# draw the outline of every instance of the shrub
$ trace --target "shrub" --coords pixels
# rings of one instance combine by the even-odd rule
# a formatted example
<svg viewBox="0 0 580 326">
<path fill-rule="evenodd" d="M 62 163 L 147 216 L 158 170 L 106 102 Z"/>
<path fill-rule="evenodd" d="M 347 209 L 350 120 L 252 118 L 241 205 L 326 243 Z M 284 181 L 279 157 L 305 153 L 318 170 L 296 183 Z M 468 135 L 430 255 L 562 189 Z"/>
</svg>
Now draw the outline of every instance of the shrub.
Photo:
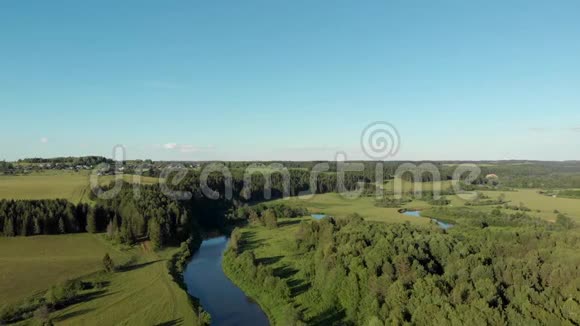
<svg viewBox="0 0 580 326">
<path fill-rule="evenodd" d="M 105 271 L 109 273 L 111 273 L 115 271 L 115 266 L 113 261 L 109 255 L 110 254 L 106 253 L 103 259 L 103 263 Z"/>
</svg>

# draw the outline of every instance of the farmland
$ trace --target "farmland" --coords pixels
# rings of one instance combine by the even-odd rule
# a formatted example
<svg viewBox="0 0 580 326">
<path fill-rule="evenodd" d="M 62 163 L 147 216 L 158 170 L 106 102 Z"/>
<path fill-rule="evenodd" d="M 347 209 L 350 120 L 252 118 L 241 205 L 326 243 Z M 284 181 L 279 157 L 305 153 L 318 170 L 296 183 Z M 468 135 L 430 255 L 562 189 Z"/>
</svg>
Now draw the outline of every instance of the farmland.
<svg viewBox="0 0 580 326">
<path fill-rule="evenodd" d="M 122 249 L 114 247 L 100 235 L 84 234 L 69 235 L 0 238 L 0 306 L 14 305 L 32 296 L 42 296 L 44 291 L 51 286 L 73 279 L 106 282 L 107 286 L 91 294 L 89 299 L 55 311 L 50 315 L 54 323 L 65 325 L 85 325 L 142 324 L 171 322 L 192 325 L 196 319 L 187 295 L 172 279 L 167 270 L 166 261 L 176 248 L 153 252 L 147 242 L 135 247 Z M 123 267 L 117 273 L 107 274 L 100 272 L 103 268 L 102 259 L 105 253 L 109 253 L 116 264 Z"/>
<path fill-rule="evenodd" d="M 66 199 L 74 203 L 85 202 L 89 202 L 90 180 L 88 171 L 73 172 L 65 171 L 49 171 L 47 172 L 39 172 L 26 175 L 0 175 L 0 199 L 23 199 L 27 200 L 44 199 Z M 99 184 L 107 184 L 114 180 L 114 176 L 108 175 L 99 177 Z M 157 178 L 147 177 L 141 177 L 142 184 L 153 184 L 157 182 Z M 123 179 L 128 182 L 134 182 L 133 175 L 124 175 Z"/>
<path fill-rule="evenodd" d="M 54 284 L 95 272 L 102 268 L 101 261 L 105 253 L 109 253 L 115 261 L 122 262 L 128 260 L 128 254 L 115 249 L 98 235 L 84 234 L 71 234 L 58 236 L 10 237 L 0 237 L 0 305 L 16 302 L 28 296 L 44 290 Z"/>
</svg>

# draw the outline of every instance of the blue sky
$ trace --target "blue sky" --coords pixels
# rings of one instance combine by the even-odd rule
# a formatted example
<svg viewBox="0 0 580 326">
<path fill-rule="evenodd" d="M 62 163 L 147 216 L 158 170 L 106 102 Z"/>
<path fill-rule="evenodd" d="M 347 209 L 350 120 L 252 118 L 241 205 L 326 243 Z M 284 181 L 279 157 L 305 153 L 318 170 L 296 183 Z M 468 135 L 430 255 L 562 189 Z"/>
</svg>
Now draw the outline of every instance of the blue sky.
<svg viewBox="0 0 580 326">
<path fill-rule="evenodd" d="M 128 158 L 146 158 L 170 160 L 282 160 L 333 159 L 336 151 L 345 151 L 348 159 L 365 159 L 359 145 L 362 130 L 372 121 L 389 121 L 400 134 L 400 149 L 394 159 L 538 159 L 553 160 L 580 159 L 580 1 L 238 1 L 1 1 L 0 8 L 0 159 L 12 160 L 30 156 L 110 155 L 114 144 L 124 144 Z"/>
</svg>

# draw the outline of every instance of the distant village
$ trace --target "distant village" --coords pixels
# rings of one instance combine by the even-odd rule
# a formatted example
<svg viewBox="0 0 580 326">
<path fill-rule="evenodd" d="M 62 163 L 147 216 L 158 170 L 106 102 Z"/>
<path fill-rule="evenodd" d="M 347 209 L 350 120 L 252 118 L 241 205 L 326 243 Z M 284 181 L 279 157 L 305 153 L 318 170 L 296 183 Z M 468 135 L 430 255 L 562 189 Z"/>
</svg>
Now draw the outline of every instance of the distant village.
<svg viewBox="0 0 580 326">
<path fill-rule="evenodd" d="M 33 158 L 21 159 L 15 162 L 10 162 L 0 161 L 0 174 L 9 175 L 16 175 L 29 174 L 35 172 L 54 170 L 55 171 L 69 171 L 73 172 L 90 171 L 100 167 L 98 175 L 112 175 L 124 173 L 130 174 L 137 173 L 149 176 L 158 176 L 162 168 L 169 167 L 178 167 L 194 168 L 199 167 L 199 163 L 193 162 L 155 162 L 151 160 L 129 160 L 121 162 L 117 162 L 107 158 L 98 156 L 89 156 L 85 157 L 75 157 L 53 158 L 48 159 L 42 158 Z"/>
</svg>

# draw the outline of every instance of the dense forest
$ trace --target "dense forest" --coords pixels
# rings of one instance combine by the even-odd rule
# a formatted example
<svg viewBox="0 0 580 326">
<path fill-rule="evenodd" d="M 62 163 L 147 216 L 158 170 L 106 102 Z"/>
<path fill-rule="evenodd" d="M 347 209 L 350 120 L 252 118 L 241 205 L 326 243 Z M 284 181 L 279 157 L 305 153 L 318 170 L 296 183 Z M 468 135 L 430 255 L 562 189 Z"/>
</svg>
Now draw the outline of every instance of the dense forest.
<svg viewBox="0 0 580 326">
<path fill-rule="evenodd" d="M 133 244 L 138 238 L 149 237 L 155 246 L 160 247 L 168 243 L 176 244 L 188 238 L 192 232 L 198 232 L 190 214 L 188 203 L 178 201 L 164 195 L 157 186 L 146 186 L 141 188 L 139 200 L 134 195 L 131 184 L 124 184 L 120 193 L 114 199 L 106 200 L 97 199 L 95 205 L 81 204 L 75 205 L 65 200 L 0 200 L 0 234 L 7 236 L 23 236 L 45 234 L 56 234 L 86 232 L 94 233 L 101 232 L 107 232 L 107 236 L 121 243 Z"/>
<path fill-rule="evenodd" d="M 83 232 L 85 231 L 87 216 L 92 209 L 86 204 L 75 205 L 65 200 L 0 200 L 0 234 L 7 236 L 23 236 L 45 234 L 57 234 Z"/>
<path fill-rule="evenodd" d="M 324 308 L 331 320 L 326 322 L 359 325 L 443 324 L 508 325 L 536 324 L 540 320 L 547 324 L 562 324 L 577 325 L 580 321 L 580 273 L 578 256 L 573 254 L 580 244 L 580 239 L 576 234 L 563 231 L 547 231 L 542 227 L 530 226 L 515 228 L 463 228 L 449 233 L 435 227 L 420 227 L 403 224 L 395 225 L 365 222 L 355 216 L 344 220 L 328 218 L 319 221 L 303 222 L 295 236 L 294 254 L 299 256 L 309 278 L 311 305 Z M 272 274 L 263 260 L 257 260 L 250 250 L 243 251 L 245 238 L 236 235 L 225 258 L 225 263 L 233 275 L 262 293 L 272 293 L 268 303 L 288 307 L 286 325 L 317 324 L 317 320 L 303 320 L 299 309 L 293 309 L 286 282 Z"/>
</svg>

